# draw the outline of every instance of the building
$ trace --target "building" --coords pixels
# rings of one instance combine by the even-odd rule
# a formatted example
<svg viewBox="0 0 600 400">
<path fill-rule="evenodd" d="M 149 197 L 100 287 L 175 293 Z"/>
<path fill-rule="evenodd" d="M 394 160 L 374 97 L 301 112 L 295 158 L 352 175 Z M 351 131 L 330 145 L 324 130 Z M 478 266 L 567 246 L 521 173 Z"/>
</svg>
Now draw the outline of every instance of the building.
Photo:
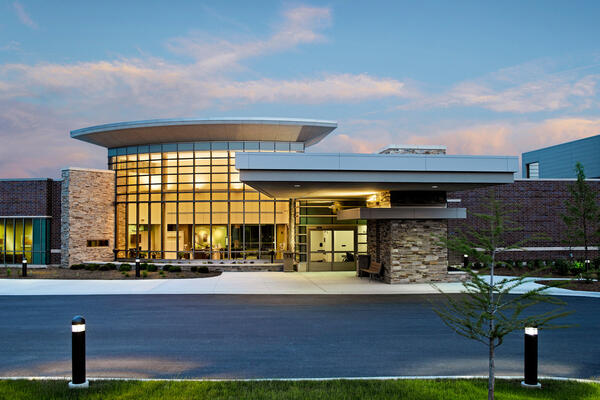
<svg viewBox="0 0 600 400">
<path fill-rule="evenodd" d="M 160 120 L 109 124 L 71 131 L 71 137 L 107 148 L 107 170 L 68 168 L 62 171 L 62 180 L 0 181 L 0 210 L 4 226 L 0 249 L 8 265 L 36 252 L 46 254 L 46 259 L 34 259 L 42 263 L 60 263 L 65 266 L 83 262 L 143 259 L 170 262 L 219 264 L 221 268 L 243 265 L 248 270 L 293 253 L 300 271 L 355 270 L 357 256 L 363 253 L 384 264 L 384 280 L 389 283 L 442 281 L 454 279 L 447 271 L 448 263 L 456 261 L 437 238 L 461 228 L 463 222 L 475 224 L 466 211 L 478 211 L 487 191 L 492 187 L 504 199 L 522 203 L 526 210 L 518 215 L 527 232 L 548 231 L 551 241 L 536 243 L 513 259 L 544 259 L 568 256 L 579 249 L 566 247 L 560 235 L 560 215 L 568 188 L 569 180 L 513 181 L 519 158 L 506 156 L 465 156 L 445 154 L 445 146 L 390 145 L 377 154 L 349 154 L 304 152 L 338 127 L 335 122 L 311 120 L 233 118 Z M 45 228 L 45 248 L 31 237 L 43 216 L 49 221 L 50 229 Z M 13 208 L 18 203 L 31 209 Z"/>
<path fill-rule="evenodd" d="M 575 165 L 579 161 L 584 167 L 586 177 L 600 179 L 600 135 L 590 137 L 534 150 L 528 152 L 522 153 L 522 177 L 532 179 L 576 178 Z"/>
</svg>

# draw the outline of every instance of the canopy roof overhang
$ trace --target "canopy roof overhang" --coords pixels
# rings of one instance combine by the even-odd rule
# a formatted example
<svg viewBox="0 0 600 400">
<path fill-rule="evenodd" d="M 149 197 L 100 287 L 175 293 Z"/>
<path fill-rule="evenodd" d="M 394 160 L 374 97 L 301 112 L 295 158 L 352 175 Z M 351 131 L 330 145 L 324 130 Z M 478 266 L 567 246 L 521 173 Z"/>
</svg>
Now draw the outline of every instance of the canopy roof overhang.
<svg viewBox="0 0 600 400">
<path fill-rule="evenodd" d="M 267 153 L 241 153 L 236 153 L 236 167 L 240 172 L 240 180 L 259 191 L 272 197 L 283 198 L 339 198 L 368 197 L 380 191 L 457 191 L 514 182 L 514 175 L 518 170 L 518 157 L 506 156 L 407 155 L 353 154 Z"/>
<path fill-rule="evenodd" d="M 71 131 L 71 137 L 80 140 L 108 148 L 152 144 L 176 142 L 214 141 L 275 141 L 302 142 L 307 146 L 316 144 L 337 127 L 337 123 L 332 121 L 297 119 L 252 118 L 208 118 L 204 119 L 164 119 L 114 123 L 89 127 Z"/>
</svg>

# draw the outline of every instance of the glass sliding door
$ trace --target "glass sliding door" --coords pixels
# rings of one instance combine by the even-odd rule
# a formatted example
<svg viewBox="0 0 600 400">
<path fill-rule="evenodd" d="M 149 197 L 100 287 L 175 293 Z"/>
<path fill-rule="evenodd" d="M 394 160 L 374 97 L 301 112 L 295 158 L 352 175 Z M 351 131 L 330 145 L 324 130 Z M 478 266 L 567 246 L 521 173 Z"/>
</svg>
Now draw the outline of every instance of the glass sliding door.
<svg viewBox="0 0 600 400">
<path fill-rule="evenodd" d="M 343 271 L 355 269 L 355 256 L 356 252 L 355 241 L 355 232 L 354 228 L 346 229 L 315 229 L 309 230 L 309 271 Z"/>
</svg>

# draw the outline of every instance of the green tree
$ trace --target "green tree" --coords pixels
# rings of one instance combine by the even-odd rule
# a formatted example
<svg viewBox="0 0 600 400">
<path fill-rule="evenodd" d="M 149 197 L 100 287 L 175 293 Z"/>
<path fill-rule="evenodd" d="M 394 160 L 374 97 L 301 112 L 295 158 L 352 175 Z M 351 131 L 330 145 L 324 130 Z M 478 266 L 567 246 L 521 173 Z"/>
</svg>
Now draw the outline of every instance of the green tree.
<svg viewBox="0 0 600 400">
<path fill-rule="evenodd" d="M 498 262 L 498 256 L 505 251 L 519 248 L 533 237 L 511 243 L 506 243 L 507 233 L 521 230 L 509 218 L 514 211 L 495 198 L 494 192 L 490 192 L 485 206 L 487 213 L 472 213 L 478 220 L 477 228 L 467 228 L 455 235 L 441 239 L 450 250 L 469 255 L 470 259 L 477 261 L 489 267 L 489 276 L 483 276 L 468 268 L 464 269 L 471 280 L 463 282 L 464 294 L 454 298 L 437 288 L 444 295 L 445 301 L 433 305 L 434 310 L 446 325 L 462 336 L 478 341 L 486 345 L 488 349 L 489 372 L 488 379 L 488 399 L 493 400 L 495 389 L 495 349 L 503 343 L 505 336 L 514 331 L 522 330 L 526 327 L 551 328 L 563 327 L 552 323 L 555 319 L 570 314 L 563 308 L 564 302 L 544 294 L 546 287 L 528 290 L 521 288 L 526 282 L 527 276 L 495 280 L 494 269 Z M 535 314 L 525 310 L 540 303 L 549 303 L 558 306 L 546 312 Z M 516 290 L 521 294 L 513 294 Z"/>
<path fill-rule="evenodd" d="M 584 166 L 578 161 L 575 166 L 575 170 L 577 177 L 577 181 L 568 188 L 572 197 L 565 202 L 566 213 L 562 214 L 562 218 L 567 228 L 566 232 L 568 242 L 584 246 L 584 259 L 588 259 L 588 250 L 592 237 L 597 233 L 596 228 L 600 210 L 597 202 L 595 193 L 585 180 Z"/>
</svg>

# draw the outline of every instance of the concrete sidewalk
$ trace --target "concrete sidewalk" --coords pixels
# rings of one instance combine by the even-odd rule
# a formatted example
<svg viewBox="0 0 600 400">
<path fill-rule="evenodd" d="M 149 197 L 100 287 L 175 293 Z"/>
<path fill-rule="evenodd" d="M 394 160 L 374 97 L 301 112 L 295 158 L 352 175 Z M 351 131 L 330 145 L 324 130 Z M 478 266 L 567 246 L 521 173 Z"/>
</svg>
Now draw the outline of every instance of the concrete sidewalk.
<svg viewBox="0 0 600 400">
<path fill-rule="evenodd" d="M 390 285 L 364 278 L 357 278 L 354 272 L 317 272 L 293 273 L 271 272 L 224 272 L 219 277 L 188 279 L 116 280 L 64 280 L 42 279 L 0 279 L 0 295 L 95 295 L 118 294 L 292 294 L 330 294 L 371 295 L 382 294 L 386 295 L 397 294 L 438 294 L 437 289 L 429 284 L 404 284 Z M 579 296 L 600 298 L 600 293 L 575 291 L 551 287 L 546 293 L 559 296 Z M 460 283 L 440 283 L 436 286 L 446 293 L 460 293 L 463 288 Z M 518 293 L 540 286 L 534 282 L 537 278 L 530 278 L 526 284 L 519 288 Z"/>
</svg>

